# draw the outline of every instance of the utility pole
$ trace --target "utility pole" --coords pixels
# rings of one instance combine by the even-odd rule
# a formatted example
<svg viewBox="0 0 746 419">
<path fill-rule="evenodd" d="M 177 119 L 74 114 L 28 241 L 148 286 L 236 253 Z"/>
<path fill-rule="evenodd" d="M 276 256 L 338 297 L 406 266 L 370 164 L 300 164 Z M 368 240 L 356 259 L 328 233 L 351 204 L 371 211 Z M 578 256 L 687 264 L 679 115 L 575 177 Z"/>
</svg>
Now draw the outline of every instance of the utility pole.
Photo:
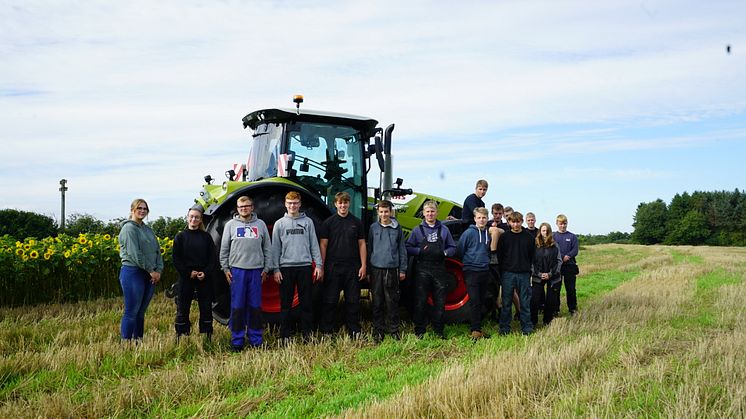
<svg viewBox="0 0 746 419">
<path fill-rule="evenodd" d="M 60 186 L 59 190 L 61 193 L 61 215 L 60 228 L 63 232 L 65 228 L 65 193 L 68 189 L 66 186 L 67 180 L 65 179 L 61 179 L 60 182 Z"/>
</svg>

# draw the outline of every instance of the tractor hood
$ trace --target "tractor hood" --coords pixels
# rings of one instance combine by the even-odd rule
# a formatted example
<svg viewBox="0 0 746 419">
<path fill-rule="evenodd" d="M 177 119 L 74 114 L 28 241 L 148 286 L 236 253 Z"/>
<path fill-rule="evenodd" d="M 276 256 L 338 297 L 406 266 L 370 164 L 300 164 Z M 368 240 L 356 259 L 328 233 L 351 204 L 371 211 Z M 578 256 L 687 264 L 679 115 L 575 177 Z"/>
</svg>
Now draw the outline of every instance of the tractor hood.
<svg viewBox="0 0 746 419">
<path fill-rule="evenodd" d="M 312 122 L 343 125 L 352 127 L 362 132 L 369 133 L 377 127 L 378 121 L 367 117 L 340 113 L 310 110 L 301 110 L 299 115 L 295 109 L 285 108 L 273 108 L 254 111 L 243 118 L 243 124 L 244 128 L 250 127 L 253 131 L 261 123 L 273 122 L 280 123 L 292 121 Z"/>
</svg>

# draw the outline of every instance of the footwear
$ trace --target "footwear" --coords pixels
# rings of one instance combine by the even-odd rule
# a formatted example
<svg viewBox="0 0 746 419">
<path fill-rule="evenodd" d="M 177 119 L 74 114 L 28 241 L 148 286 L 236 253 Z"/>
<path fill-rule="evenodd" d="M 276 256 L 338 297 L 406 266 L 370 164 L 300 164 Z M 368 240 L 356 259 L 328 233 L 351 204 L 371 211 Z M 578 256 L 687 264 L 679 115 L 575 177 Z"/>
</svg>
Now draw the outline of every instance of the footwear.
<svg viewBox="0 0 746 419">
<path fill-rule="evenodd" d="M 524 331 L 523 330 L 522 335 L 526 336 L 529 336 L 533 334 L 535 332 L 532 330 L 528 331 Z"/>
<path fill-rule="evenodd" d="M 238 353 L 243 351 L 243 347 L 239 346 L 235 346 L 231 345 L 231 351 L 235 353 Z"/>
<path fill-rule="evenodd" d="M 377 333 L 373 335 L 373 340 L 375 344 L 381 344 L 384 339 L 384 335 L 379 333 Z"/>
<path fill-rule="evenodd" d="M 484 335 L 481 331 L 477 330 L 473 330 L 470 335 L 472 340 L 476 341 L 477 340 L 481 339 L 485 336 Z"/>
<path fill-rule="evenodd" d="M 510 331 L 500 330 L 499 335 L 502 336 L 506 336 L 510 334 Z"/>
<path fill-rule="evenodd" d="M 415 334 L 416 338 L 421 340 L 422 339 L 424 338 L 424 332 L 416 332 Z"/>
<path fill-rule="evenodd" d="M 391 334 L 392 339 L 396 341 L 397 341 L 401 340 L 401 336 L 400 336 L 399 332 L 395 332 Z"/>
<path fill-rule="evenodd" d="M 569 313 L 569 314 L 571 317 L 576 315 L 577 314 L 577 310 L 571 310 Z"/>
<path fill-rule="evenodd" d="M 443 340 L 447 340 L 448 339 L 444 331 L 436 331 L 435 333 L 438 338 Z"/>
</svg>

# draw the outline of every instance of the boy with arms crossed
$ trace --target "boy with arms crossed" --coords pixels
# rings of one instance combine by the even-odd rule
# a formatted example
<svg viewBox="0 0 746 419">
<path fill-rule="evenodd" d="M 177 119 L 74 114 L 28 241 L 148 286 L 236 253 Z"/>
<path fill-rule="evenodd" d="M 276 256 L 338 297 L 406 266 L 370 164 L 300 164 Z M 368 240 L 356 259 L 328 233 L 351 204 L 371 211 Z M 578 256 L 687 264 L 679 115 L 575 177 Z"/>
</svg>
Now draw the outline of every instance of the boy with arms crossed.
<svg viewBox="0 0 746 419">
<path fill-rule="evenodd" d="M 475 192 L 469 195 L 464 202 L 462 212 L 462 221 L 466 222 L 470 224 L 474 224 L 474 215 L 473 213 L 474 209 L 481 207 L 486 207 L 482 199 L 485 196 L 488 189 L 488 185 L 487 180 L 481 179 L 477 181 L 475 188 Z"/>
</svg>

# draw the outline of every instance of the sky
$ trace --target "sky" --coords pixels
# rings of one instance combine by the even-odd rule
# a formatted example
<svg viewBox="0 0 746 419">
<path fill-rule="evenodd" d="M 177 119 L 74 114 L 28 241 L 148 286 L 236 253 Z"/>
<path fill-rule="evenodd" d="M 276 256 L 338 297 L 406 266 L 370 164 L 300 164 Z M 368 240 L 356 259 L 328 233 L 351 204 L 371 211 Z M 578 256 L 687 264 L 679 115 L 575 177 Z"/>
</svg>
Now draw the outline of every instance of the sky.
<svg viewBox="0 0 746 419">
<path fill-rule="evenodd" d="M 220 180 L 233 163 L 245 162 L 251 137 L 240 119 L 255 109 L 292 106 L 293 94 L 305 95 L 304 108 L 370 116 L 384 127 L 394 122 L 394 177 L 404 178 L 404 186 L 462 203 L 480 178 L 490 182 L 485 203 L 499 202 L 552 223 L 559 212 L 568 215 L 570 230 L 583 235 L 631 230 L 637 205 L 660 198 L 667 202 L 678 192 L 746 189 L 746 1 L 462 1 L 121 1 L 0 1 L 0 206 L 60 217 L 59 179 L 67 179 L 66 213 L 90 214 L 104 221 L 128 215 L 130 202 L 139 196 L 149 201 L 151 218 L 183 216 L 209 174 Z"/>
</svg>

